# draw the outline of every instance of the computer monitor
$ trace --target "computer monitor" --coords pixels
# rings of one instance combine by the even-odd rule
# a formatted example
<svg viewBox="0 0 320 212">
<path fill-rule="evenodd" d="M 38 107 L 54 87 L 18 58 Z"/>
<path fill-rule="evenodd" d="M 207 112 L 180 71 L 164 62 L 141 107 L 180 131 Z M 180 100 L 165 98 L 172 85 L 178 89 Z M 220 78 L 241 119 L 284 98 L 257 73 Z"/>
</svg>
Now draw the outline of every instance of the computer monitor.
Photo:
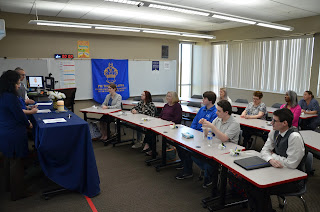
<svg viewBox="0 0 320 212">
<path fill-rule="evenodd" d="M 44 83 L 43 76 L 26 76 L 27 83 L 27 87 L 30 88 L 42 88 L 43 90 L 44 86 Z"/>
</svg>

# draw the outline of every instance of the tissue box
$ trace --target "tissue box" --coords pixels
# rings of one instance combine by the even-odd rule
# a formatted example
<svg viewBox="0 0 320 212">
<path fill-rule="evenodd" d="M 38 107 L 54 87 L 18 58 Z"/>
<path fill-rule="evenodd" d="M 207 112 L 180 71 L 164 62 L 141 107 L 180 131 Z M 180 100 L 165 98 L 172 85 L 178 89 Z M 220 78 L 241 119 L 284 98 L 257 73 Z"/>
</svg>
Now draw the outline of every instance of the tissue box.
<svg viewBox="0 0 320 212">
<path fill-rule="evenodd" d="M 189 139 L 195 137 L 193 135 L 188 132 L 184 132 L 186 133 L 182 133 L 182 136 L 185 138 Z"/>
</svg>

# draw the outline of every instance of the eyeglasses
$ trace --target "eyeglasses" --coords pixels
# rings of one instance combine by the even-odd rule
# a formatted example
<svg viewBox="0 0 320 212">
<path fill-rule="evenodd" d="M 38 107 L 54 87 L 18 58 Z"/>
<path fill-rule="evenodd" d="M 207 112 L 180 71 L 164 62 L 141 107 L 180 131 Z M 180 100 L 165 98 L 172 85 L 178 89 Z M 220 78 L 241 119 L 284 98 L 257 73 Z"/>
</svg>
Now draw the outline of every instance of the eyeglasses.
<svg viewBox="0 0 320 212">
<path fill-rule="evenodd" d="M 258 101 L 260 99 L 258 97 L 254 97 L 251 99 Z"/>
<path fill-rule="evenodd" d="M 20 74 L 20 76 L 26 76 L 26 74 Z"/>
<path fill-rule="evenodd" d="M 271 123 L 272 121 L 274 123 L 279 122 L 283 122 L 279 120 L 272 119 Z"/>
</svg>

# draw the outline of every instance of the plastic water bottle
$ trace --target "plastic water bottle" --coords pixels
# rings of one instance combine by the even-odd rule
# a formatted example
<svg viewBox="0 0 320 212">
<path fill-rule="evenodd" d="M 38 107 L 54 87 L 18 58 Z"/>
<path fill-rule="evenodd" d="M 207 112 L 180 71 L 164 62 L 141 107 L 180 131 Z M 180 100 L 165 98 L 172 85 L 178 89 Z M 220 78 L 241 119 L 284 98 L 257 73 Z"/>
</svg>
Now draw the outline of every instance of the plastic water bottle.
<svg viewBox="0 0 320 212">
<path fill-rule="evenodd" d="M 213 135 L 211 131 L 209 131 L 207 135 L 208 146 L 211 147 L 213 144 Z"/>
</svg>

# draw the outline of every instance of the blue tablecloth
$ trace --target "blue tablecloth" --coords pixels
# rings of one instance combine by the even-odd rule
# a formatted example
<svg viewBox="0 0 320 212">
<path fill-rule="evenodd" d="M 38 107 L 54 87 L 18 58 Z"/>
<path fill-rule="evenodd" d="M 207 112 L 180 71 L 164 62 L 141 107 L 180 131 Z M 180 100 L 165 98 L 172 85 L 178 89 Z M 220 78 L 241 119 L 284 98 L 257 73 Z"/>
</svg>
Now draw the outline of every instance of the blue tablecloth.
<svg viewBox="0 0 320 212">
<path fill-rule="evenodd" d="M 100 192 L 100 182 L 90 134 L 88 124 L 82 119 L 70 111 L 60 113 L 55 112 L 42 114 L 33 114 L 32 119 L 34 126 L 35 138 L 35 142 L 41 167 L 46 176 L 53 181 L 66 189 L 79 192 L 89 197 L 97 196 Z M 45 124 L 42 119 L 48 119 L 51 118 L 64 118 L 68 121 L 64 123 Z M 49 106 L 39 106 L 39 109 L 47 109 Z M 67 118 L 69 114 L 71 114 L 71 119 Z"/>
</svg>

